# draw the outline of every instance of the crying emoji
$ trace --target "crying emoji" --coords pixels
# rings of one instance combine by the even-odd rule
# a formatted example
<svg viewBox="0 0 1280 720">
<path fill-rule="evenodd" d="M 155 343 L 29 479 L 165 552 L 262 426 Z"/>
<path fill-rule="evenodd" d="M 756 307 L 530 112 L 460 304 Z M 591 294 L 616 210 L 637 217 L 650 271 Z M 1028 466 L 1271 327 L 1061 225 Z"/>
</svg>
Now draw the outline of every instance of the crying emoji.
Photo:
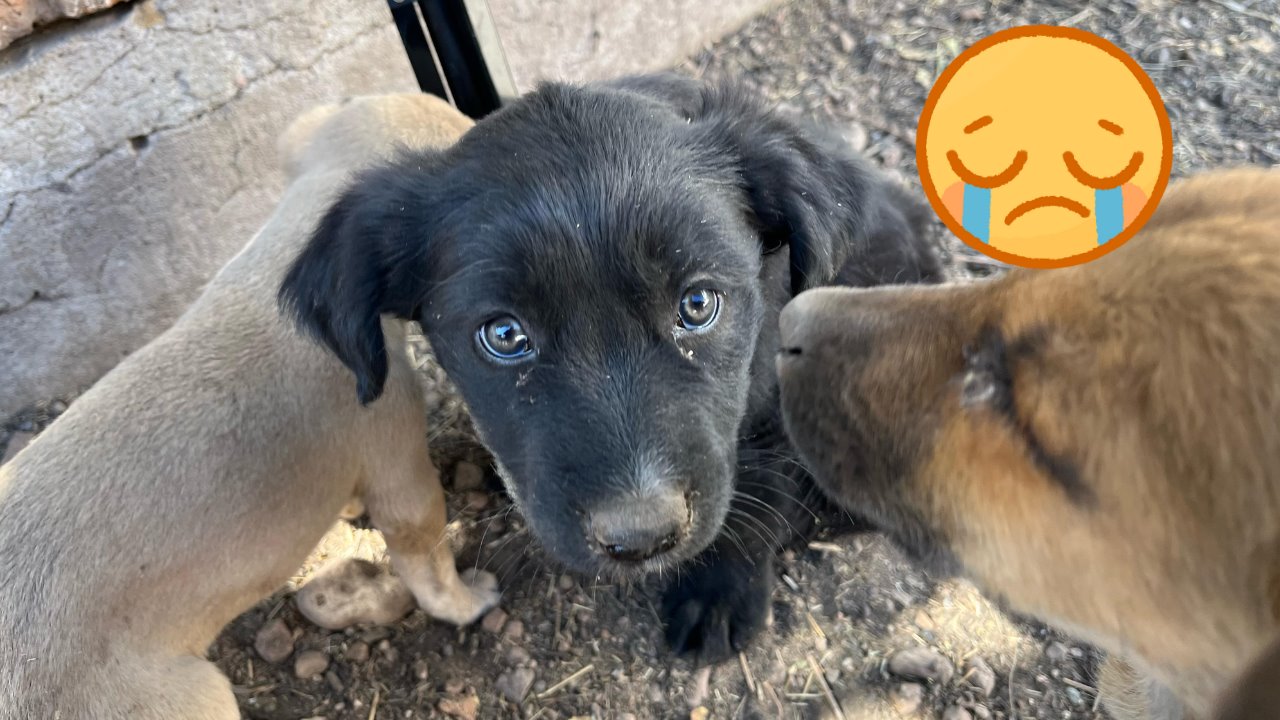
<svg viewBox="0 0 1280 720">
<path fill-rule="evenodd" d="M 992 257 L 1018 266 L 1044 268 L 1074 265 L 1101 256 L 1128 240 L 1149 219 L 1167 184 L 1173 157 L 1170 122 L 1154 84 L 1133 59 L 1107 40 L 1073 27 L 1023 26 L 993 34 L 962 52 L 942 73 L 930 93 L 920 119 L 917 137 L 917 161 L 926 194 L 946 225 L 970 246 Z"/>
</svg>

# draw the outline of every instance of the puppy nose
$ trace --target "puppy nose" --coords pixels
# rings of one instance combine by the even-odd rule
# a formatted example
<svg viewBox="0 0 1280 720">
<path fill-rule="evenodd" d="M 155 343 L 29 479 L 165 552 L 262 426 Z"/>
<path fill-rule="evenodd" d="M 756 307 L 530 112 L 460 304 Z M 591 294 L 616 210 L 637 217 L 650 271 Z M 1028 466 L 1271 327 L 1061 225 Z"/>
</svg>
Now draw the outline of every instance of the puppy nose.
<svg viewBox="0 0 1280 720">
<path fill-rule="evenodd" d="M 798 295 L 785 305 L 779 317 L 780 343 L 780 361 L 803 355 L 806 346 L 811 342 L 814 322 L 825 309 L 825 302 L 820 292 L 808 291 Z"/>
<path fill-rule="evenodd" d="M 688 502 L 682 493 L 672 490 L 655 494 L 629 498 L 592 512 L 589 520 L 591 533 L 601 552 L 615 562 L 638 563 L 672 550 L 685 538 L 689 531 L 690 517 Z"/>
</svg>

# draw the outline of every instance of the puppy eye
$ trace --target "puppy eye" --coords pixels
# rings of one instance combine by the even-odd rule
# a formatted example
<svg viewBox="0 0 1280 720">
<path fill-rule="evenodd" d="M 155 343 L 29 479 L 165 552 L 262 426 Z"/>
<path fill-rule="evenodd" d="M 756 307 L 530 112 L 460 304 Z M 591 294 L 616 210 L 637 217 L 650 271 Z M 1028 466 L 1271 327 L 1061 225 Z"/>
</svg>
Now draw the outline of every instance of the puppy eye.
<svg viewBox="0 0 1280 720">
<path fill-rule="evenodd" d="M 1007 407 L 1012 379 L 1006 361 L 1006 349 L 1003 340 L 997 332 L 988 330 L 983 332 L 983 338 L 977 347 L 969 346 L 963 349 L 965 367 L 961 382 L 960 402 L 963 407 L 979 407 L 992 406 Z"/>
<path fill-rule="evenodd" d="M 488 321 L 477 330 L 477 342 L 484 351 L 493 358 L 502 362 L 510 362 L 522 360 L 532 355 L 534 351 L 533 344 L 519 320 L 506 314 Z"/>
<path fill-rule="evenodd" d="M 707 288 L 691 288 L 685 292 L 679 304 L 678 309 L 677 325 L 685 330 L 695 332 L 704 331 L 710 328 L 716 321 L 720 312 L 722 302 L 721 295 L 714 290 Z"/>
</svg>

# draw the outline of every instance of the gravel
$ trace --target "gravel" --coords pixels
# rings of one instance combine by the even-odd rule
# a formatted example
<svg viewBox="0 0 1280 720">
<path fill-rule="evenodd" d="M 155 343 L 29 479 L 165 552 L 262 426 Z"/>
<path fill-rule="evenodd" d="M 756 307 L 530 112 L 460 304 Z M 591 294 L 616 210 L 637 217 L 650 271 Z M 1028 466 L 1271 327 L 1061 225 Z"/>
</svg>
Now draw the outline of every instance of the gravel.
<svg viewBox="0 0 1280 720">
<path fill-rule="evenodd" d="M 889 672 L 899 677 L 939 684 L 946 684 L 953 678 L 955 670 L 954 664 L 940 652 L 930 647 L 918 647 L 899 651 L 890 658 L 888 664 Z"/>
</svg>

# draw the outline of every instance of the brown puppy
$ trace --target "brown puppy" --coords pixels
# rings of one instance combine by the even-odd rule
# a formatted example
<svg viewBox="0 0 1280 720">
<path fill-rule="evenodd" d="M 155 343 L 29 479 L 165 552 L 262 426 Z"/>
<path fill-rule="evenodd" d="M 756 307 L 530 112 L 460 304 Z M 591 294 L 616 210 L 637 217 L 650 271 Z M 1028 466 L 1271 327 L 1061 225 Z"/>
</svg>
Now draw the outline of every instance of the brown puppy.
<svg viewBox="0 0 1280 720">
<path fill-rule="evenodd" d="M 390 391 L 367 409 L 359 407 L 347 368 L 281 317 L 276 298 L 281 279 L 322 213 L 356 170 L 387 157 L 399 144 L 422 147 L 450 144 L 471 123 L 439 100 L 421 94 L 360 99 L 308 113 L 285 134 L 280 145 L 292 180 L 272 218 L 173 327 L 128 358 L 73 404 L 63 416 L 0 470 L 0 719 L 229 720 L 240 716 L 228 681 L 203 655 L 224 624 L 284 583 L 351 500 L 361 501 L 386 538 L 393 565 L 428 614 L 455 623 L 470 623 L 498 600 L 491 575 L 460 580 L 443 534 L 446 509 L 438 476 L 427 455 L 424 405 L 412 371 L 402 354 L 393 352 Z M 383 321 L 389 347 L 403 346 L 403 323 Z"/>
<path fill-rule="evenodd" d="M 1082 266 L 1045 272 L 1015 271 L 993 281 L 939 288 L 827 289 L 803 293 L 784 310 L 779 363 L 787 428 L 826 490 L 848 507 L 871 517 L 916 554 L 962 570 L 1010 605 L 1092 641 L 1133 665 L 1109 667 L 1109 709 L 1118 717 L 1205 717 L 1228 682 L 1277 634 L 1280 605 L 1280 180 L 1280 171 L 1241 170 L 1208 174 L 1176 185 L 1142 234 L 1108 256 Z"/>
<path fill-rule="evenodd" d="M 1217 708 L 1216 720 L 1273 720 L 1280 715 L 1280 641 L 1268 648 L 1232 686 Z"/>
</svg>

